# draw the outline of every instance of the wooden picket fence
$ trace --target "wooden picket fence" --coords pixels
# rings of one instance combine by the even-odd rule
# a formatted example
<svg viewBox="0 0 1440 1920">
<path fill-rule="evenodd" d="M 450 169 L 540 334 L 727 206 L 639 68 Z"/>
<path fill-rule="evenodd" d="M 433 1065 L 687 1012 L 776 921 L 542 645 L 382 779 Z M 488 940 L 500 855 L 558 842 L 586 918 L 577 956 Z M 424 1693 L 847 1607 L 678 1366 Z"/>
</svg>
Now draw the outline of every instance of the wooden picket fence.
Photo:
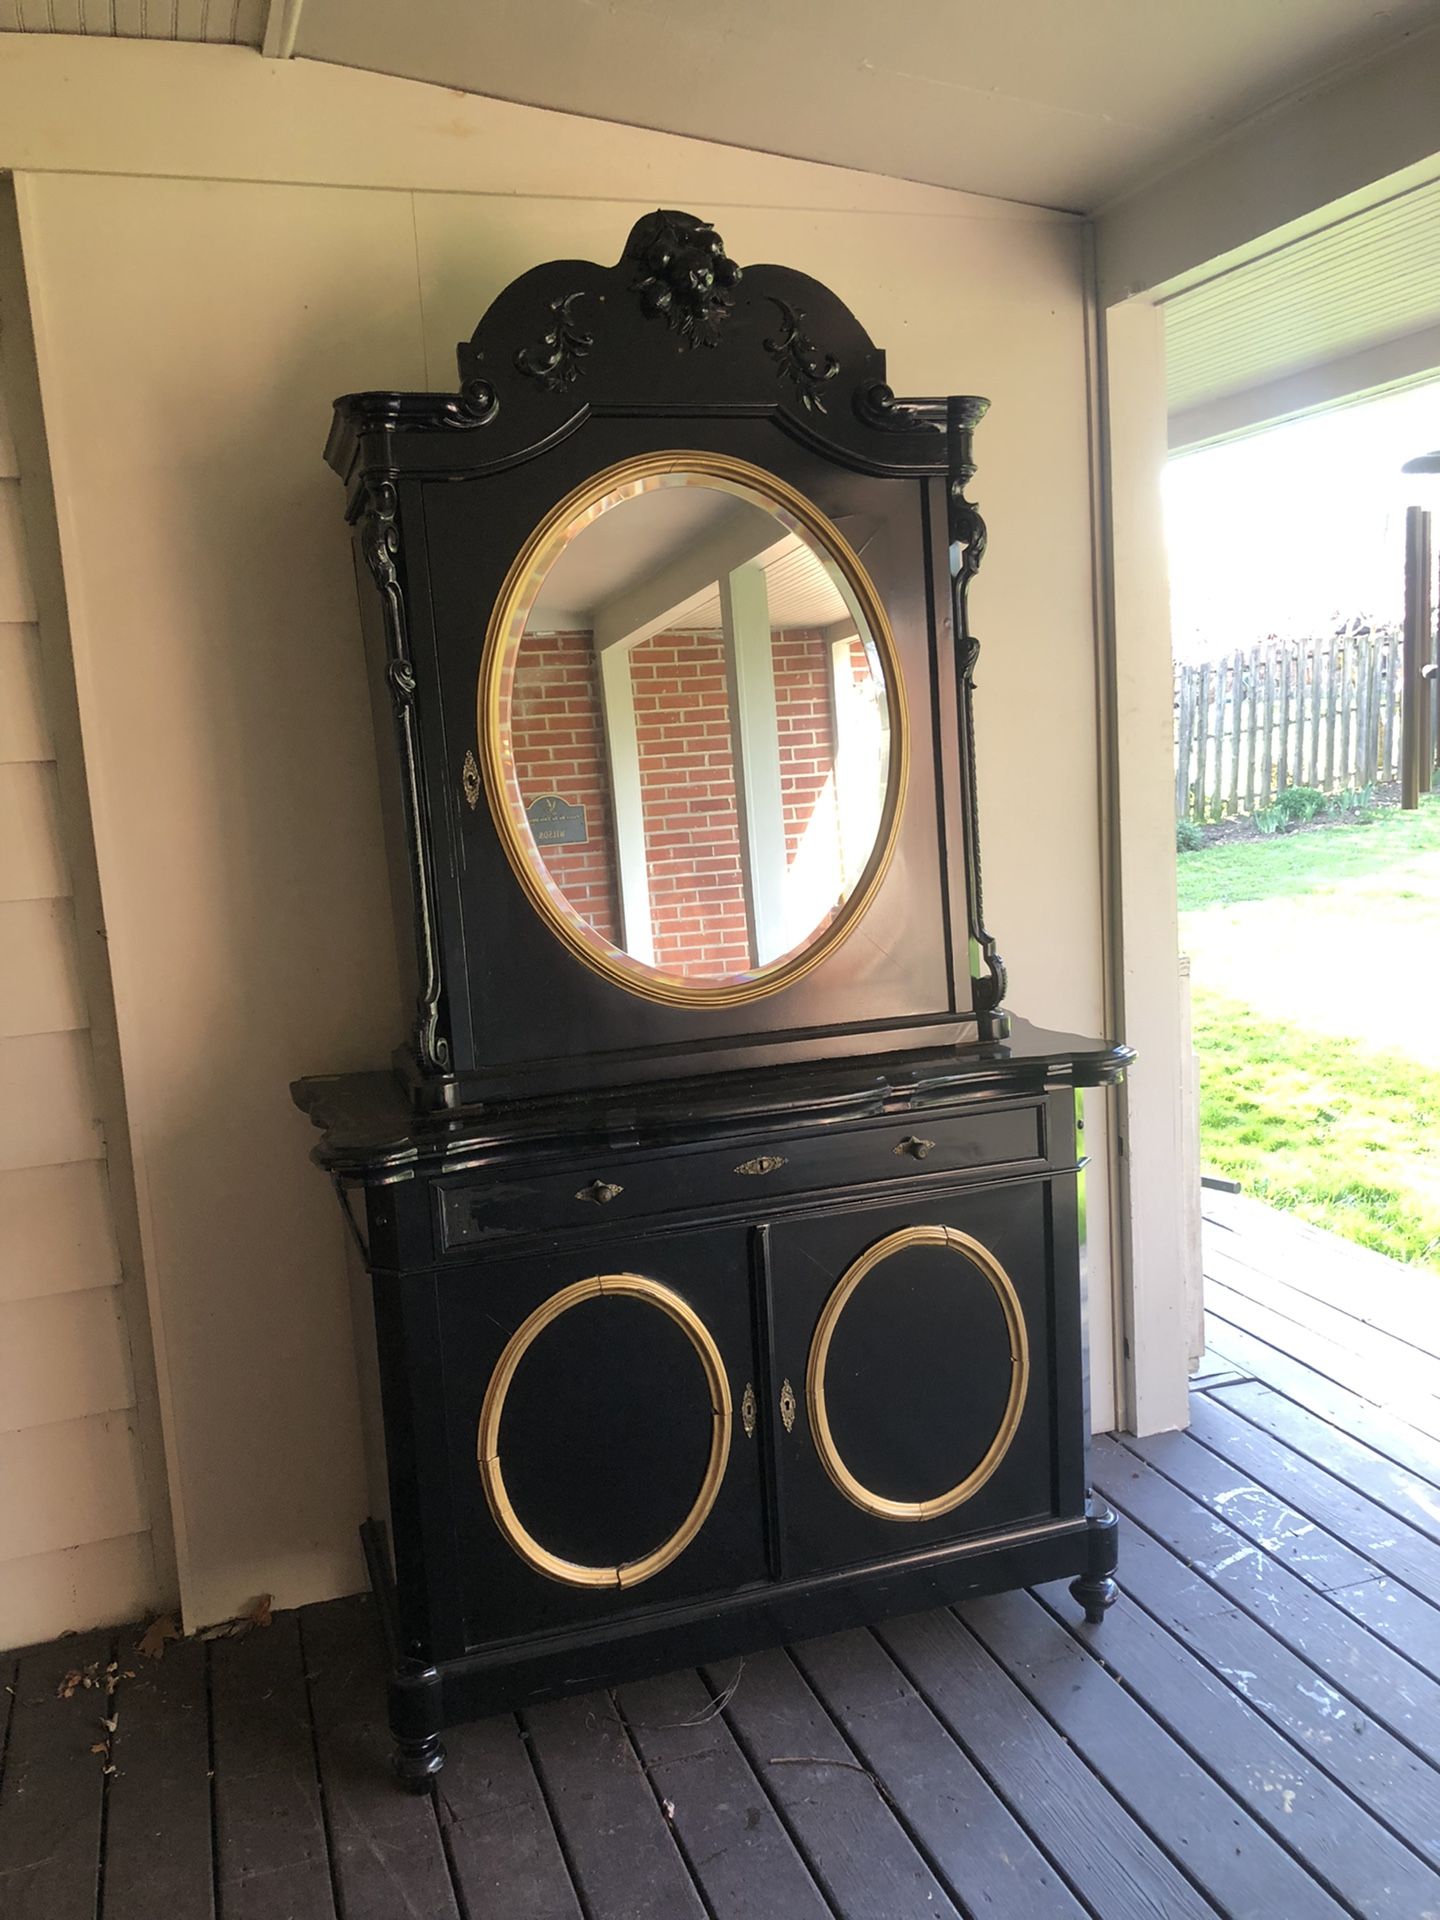
<svg viewBox="0 0 1440 1920">
<path fill-rule="evenodd" d="M 1259 645 L 1218 660 L 1175 667 L 1176 817 L 1202 823 L 1263 810 L 1286 788 L 1302 786 L 1330 793 L 1363 788 L 1399 778 L 1402 639 L 1397 629 L 1379 629 L 1371 633 Z"/>
</svg>

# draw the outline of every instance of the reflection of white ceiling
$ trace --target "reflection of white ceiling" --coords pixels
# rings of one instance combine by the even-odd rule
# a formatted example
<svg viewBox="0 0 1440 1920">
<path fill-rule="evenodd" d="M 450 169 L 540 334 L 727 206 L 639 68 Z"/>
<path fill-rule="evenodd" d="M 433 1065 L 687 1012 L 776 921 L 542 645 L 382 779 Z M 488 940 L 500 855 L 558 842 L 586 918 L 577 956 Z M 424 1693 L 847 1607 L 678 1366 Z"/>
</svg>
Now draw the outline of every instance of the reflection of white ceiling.
<svg viewBox="0 0 1440 1920">
<path fill-rule="evenodd" d="M 551 567 L 536 598 L 526 626 L 529 632 L 581 631 L 594 627 L 599 608 L 635 587 L 723 528 L 754 523 L 752 553 L 784 543 L 765 568 L 773 627 L 825 626 L 847 617 L 843 598 L 817 552 L 764 511 L 714 487 L 686 486 L 646 492 L 610 508 L 574 538 Z M 715 593 L 701 601 L 689 600 L 676 630 L 712 631 L 721 624 L 718 582 Z"/>
<path fill-rule="evenodd" d="M 861 0 L 782 6 L 766 0 L 456 0 L 4 0 L 0 0 L 0 29 L 230 41 L 530 104 L 1051 206 L 1090 211 L 1302 89 L 1399 42 L 1435 20 L 1434 0 L 1064 0 L 916 0 L 886 8 Z"/>
</svg>

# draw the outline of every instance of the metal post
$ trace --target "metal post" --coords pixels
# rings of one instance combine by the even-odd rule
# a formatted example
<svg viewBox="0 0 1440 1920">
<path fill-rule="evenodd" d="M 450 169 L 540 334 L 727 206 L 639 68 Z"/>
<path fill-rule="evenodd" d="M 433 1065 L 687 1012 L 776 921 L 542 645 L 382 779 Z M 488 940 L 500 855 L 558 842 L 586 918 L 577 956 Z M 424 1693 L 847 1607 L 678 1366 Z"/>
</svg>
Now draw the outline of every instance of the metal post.
<svg viewBox="0 0 1440 1920">
<path fill-rule="evenodd" d="M 1405 552 L 1405 603 L 1401 758 L 1402 809 L 1416 810 L 1422 796 L 1430 790 L 1434 760 L 1434 735 L 1431 723 L 1433 673 L 1429 675 L 1431 636 L 1431 524 L 1429 510 L 1413 505 L 1407 508 Z"/>
</svg>

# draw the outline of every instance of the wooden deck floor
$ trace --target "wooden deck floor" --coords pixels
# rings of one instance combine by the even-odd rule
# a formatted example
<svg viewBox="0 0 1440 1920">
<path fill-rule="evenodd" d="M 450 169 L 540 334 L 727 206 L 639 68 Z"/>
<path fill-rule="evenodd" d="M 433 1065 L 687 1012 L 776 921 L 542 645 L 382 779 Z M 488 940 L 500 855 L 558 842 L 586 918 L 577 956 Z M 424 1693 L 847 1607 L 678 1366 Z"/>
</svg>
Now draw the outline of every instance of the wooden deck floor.
<svg viewBox="0 0 1440 1920">
<path fill-rule="evenodd" d="M 12 1920 L 601 1920 L 905 1920 L 943 1916 L 1176 1920 L 1215 1913 L 1269 1920 L 1348 1915 L 1404 1920 L 1440 1915 L 1440 1300 L 1440 1286 L 1236 1200 L 1208 1207 L 1211 1351 L 1195 1389 L 1191 1433 L 1097 1446 L 1094 1477 L 1124 1516 L 1120 1602 L 1099 1630 L 1084 1627 L 1063 1588 L 1011 1595 L 766 1654 L 712 1673 L 688 1673 L 455 1731 L 434 1800 L 405 1798 L 387 1782 L 374 1619 L 361 1599 L 308 1608 L 240 1639 L 170 1646 L 159 1665 L 136 1658 L 132 1631 L 67 1640 L 5 1661 L 3 1775 L 0 1779 L 0 1917 Z M 57 1695 L 65 1673 L 114 1662 L 118 1684 Z"/>
</svg>

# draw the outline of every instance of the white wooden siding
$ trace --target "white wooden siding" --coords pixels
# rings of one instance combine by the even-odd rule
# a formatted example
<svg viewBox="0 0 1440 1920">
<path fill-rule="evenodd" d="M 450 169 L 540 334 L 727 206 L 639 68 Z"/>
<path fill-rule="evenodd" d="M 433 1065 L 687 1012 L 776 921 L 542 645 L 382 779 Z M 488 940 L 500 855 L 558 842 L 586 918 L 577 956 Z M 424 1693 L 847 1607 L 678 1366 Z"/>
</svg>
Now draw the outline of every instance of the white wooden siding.
<svg viewBox="0 0 1440 1920">
<path fill-rule="evenodd" d="M 23 532 L 14 446 L 0 391 L 0 1647 L 142 1614 L 155 1600 L 156 1579 L 139 1442 L 129 1338 L 107 1186 L 103 1136 L 62 832 L 41 651 Z"/>
</svg>

